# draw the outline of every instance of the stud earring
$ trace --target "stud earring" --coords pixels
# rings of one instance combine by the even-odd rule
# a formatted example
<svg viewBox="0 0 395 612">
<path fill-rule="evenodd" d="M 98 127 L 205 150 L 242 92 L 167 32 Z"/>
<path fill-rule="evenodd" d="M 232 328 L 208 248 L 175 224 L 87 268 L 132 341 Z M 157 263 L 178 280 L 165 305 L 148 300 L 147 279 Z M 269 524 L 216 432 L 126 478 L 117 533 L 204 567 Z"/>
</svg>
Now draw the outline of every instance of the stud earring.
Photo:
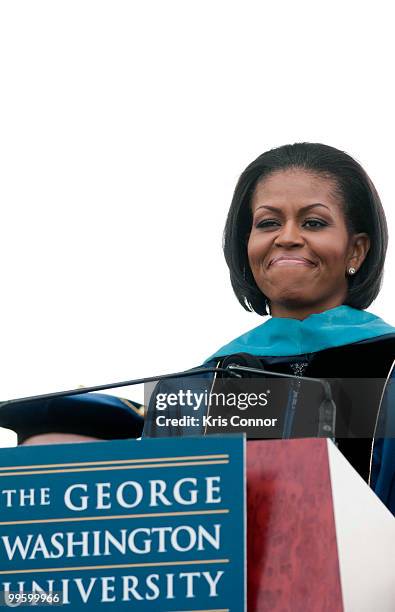
<svg viewBox="0 0 395 612">
<path fill-rule="evenodd" d="M 356 273 L 356 269 L 354 267 L 350 267 L 348 270 L 348 274 L 350 275 L 354 275 Z"/>
</svg>

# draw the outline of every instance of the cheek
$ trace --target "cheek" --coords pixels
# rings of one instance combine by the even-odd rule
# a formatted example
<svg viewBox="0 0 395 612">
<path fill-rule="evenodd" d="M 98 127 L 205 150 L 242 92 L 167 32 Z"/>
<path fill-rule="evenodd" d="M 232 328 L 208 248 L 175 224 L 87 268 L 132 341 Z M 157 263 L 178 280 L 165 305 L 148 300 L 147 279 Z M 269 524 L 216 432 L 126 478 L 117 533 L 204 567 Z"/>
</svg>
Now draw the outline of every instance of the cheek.
<svg viewBox="0 0 395 612">
<path fill-rule="evenodd" d="M 251 268 L 255 267 L 261 263 L 264 256 L 267 251 L 267 246 L 265 241 L 262 236 L 258 237 L 253 234 L 251 234 L 247 244 L 247 252 L 248 258 Z"/>
<path fill-rule="evenodd" d="M 333 240 L 332 242 L 327 244 L 327 248 L 323 251 L 325 260 L 328 265 L 332 268 L 335 273 L 336 269 L 345 267 L 347 260 L 348 251 L 347 248 L 347 244 L 340 241 Z"/>
</svg>

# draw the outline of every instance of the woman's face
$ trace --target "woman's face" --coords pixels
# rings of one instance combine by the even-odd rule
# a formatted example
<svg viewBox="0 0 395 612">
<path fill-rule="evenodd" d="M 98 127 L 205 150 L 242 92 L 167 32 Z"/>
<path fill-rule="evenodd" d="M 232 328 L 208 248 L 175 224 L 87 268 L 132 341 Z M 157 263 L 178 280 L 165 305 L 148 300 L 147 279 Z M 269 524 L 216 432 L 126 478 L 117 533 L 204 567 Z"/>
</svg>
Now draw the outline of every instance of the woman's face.
<svg viewBox="0 0 395 612">
<path fill-rule="evenodd" d="M 337 194 L 333 179 L 300 169 L 290 169 L 282 171 L 277 171 L 258 183 L 253 194 L 252 203 L 253 220 L 248 243 L 248 255 L 251 271 L 259 288 L 269 300 L 272 316 L 303 319 L 308 316 L 341 305 L 346 298 L 348 269 L 352 267 L 359 271 L 369 247 L 369 237 L 365 234 L 349 235 L 344 215 L 342 198 Z"/>
</svg>

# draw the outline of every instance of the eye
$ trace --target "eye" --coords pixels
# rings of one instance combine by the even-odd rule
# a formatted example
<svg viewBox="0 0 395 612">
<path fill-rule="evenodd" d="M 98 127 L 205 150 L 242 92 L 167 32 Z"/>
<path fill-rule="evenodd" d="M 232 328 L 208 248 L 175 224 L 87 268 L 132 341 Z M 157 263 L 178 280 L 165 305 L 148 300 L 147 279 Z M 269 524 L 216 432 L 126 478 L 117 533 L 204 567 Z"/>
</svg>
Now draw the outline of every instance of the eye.
<svg viewBox="0 0 395 612">
<path fill-rule="evenodd" d="M 314 219 L 316 218 L 312 219 L 306 219 L 303 224 L 303 227 L 307 227 L 313 229 L 319 229 L 328 225 L 326 222 L 320 219 Z"/>
<path fill-rule="evenodd" d="M 265 219 L 256 223 L 255 227 L 261 229 L 263 229 L 275 227 L 280 225 L 279 221 L 275 219 Z"/>
</svg>

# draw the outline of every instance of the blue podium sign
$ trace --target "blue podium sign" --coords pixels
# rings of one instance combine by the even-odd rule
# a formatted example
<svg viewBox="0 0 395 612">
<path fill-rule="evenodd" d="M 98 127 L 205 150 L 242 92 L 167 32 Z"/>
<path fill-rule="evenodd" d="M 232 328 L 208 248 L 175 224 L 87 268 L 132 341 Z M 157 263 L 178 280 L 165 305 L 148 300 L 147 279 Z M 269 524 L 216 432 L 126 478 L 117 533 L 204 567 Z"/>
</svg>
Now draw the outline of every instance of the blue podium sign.
<svg viewBox="0 0 395 612">
<path fill-rule="evenodd" d="M 141 612 L 240 612 L 246 609 L 245 468 L 245 439 L 241 436 L 229 435 L 178 439 L 134 440 L 12 448 L 0 450 L 0 606 L 19 607 L 46 605 L 61 606 L 69 610 L 137 610 Z"/>
</svg>

